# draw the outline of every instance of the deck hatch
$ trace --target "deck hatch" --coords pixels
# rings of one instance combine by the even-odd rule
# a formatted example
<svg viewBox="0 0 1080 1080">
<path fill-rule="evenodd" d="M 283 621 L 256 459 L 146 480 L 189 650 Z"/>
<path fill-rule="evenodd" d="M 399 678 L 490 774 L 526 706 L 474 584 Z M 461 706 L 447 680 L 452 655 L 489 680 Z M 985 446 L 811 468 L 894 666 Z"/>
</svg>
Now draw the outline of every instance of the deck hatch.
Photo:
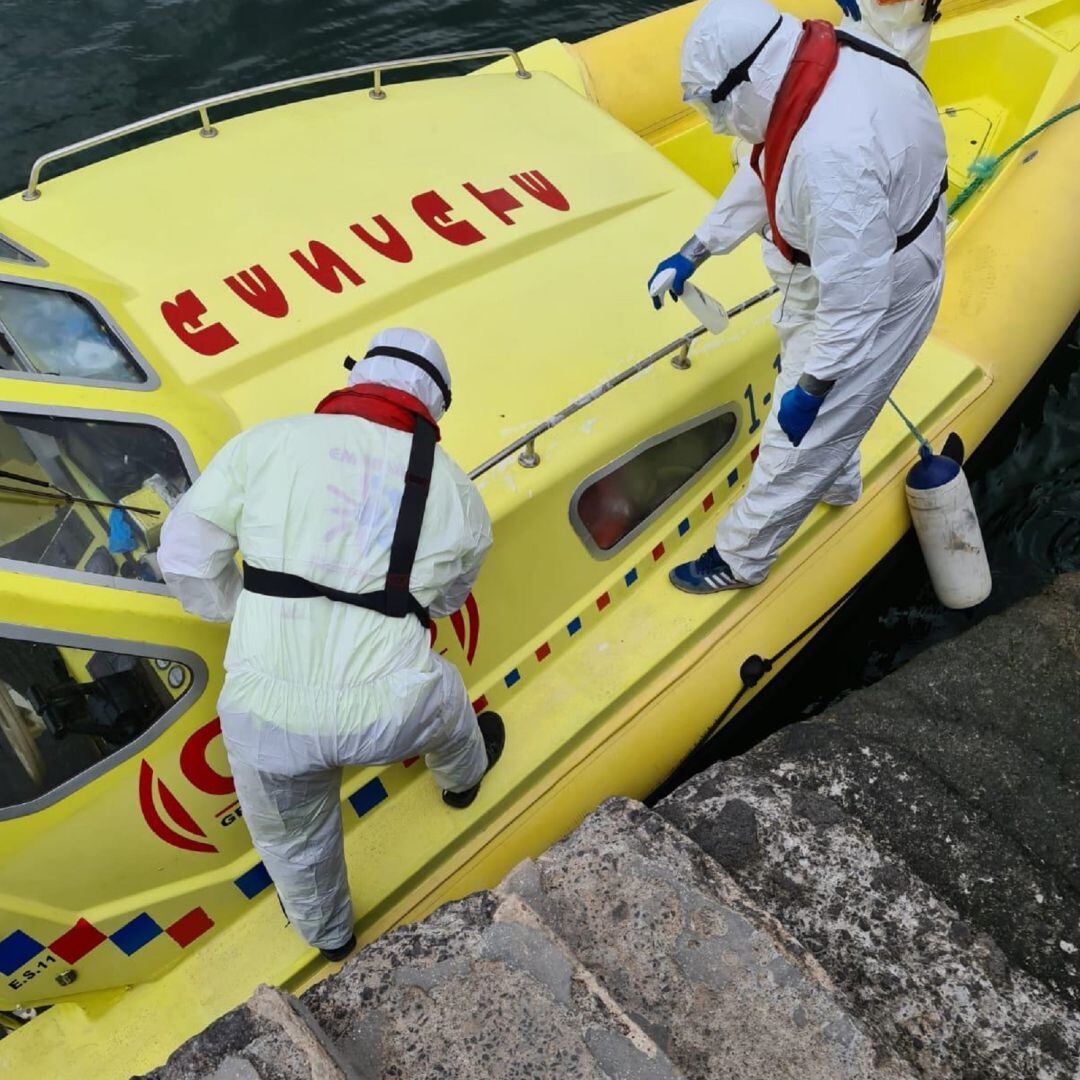
<svg viewBox="0 0 1080 1080">
<path fill-rule="evenodd" d="M 652 519 L 672 504 L 701 473 L 731 446 L 738 432 L 740 413 L 730 402 L 650 438 L 619 458 L 590 475 L 576 490 L 571 500 L 570 519 L 575 530 L 592 555 L 602 559 L 611 557 L 642 532 Z"/>
</svg>

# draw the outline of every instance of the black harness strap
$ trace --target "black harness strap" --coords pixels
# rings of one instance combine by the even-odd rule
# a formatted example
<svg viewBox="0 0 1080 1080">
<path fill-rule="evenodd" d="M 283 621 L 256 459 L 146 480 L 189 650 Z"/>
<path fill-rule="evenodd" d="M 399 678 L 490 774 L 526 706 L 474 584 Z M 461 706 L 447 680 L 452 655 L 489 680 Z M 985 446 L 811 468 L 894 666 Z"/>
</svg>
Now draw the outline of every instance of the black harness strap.
<svg viewBox="0 0 1080 1080">
<path fill-rule="evenodd" d="M 926 89 L 926 84 L 919 74 L 901 57 L 885 49 L 870 43 L 846 31 L 838 29 L 834 32 L 837 40 L 841 45 L 870 56 L 905 71 L 922 84 Z"/>
<path fill-rule="evenodd" d="M 733 89 L 743 82 L 749 81 L 749 71 L 755 61 L 770 40 L 780 28 L 783 22 L 783 16 L 778 16 L 777 20 L 765 36 L 752 52 L 730 70 L 721 83 L 711 91 L 710 98 L 714 104 L 723 101 L 729 96 Z"/>
<path fill-rule="evenodd" d="M 443 399 L 444 409 L 449 409 L 452 397 L 450 389 L 444 377 L 437 367 L 424 357 L 414 351 L 390 346 L 380 346 L 371 349 L 365 354 L 364 359 L 381 356 L 385 356 L 401 360 L 419 368 L 429 376 L 439 390 Z M 353 357 L 347 356 L 344 362 L 345 369 L 352 371 L 357 362 Z"/>
<path fill-rule="evenodd" d="M 837 29 L 835 33 L 838 42 L 843 46 L 870 56 L 906 72 L 920 82 L 929 91 L 923 79 L 905 60 L 889 51 L 874 45 L 845 31 Z M 948 190 L 948 174 L 946 169 L 938 191 L 929 205 L 912 228 L 897 237 L 895 251 L 899 252 L 911 244 L 928 228 L 935 218 L 940 197 Z M 792 261 L 796 264 L 810 267 L 812 262 L 806 252 L 792 248 Z"/>
<path fill-rule="evenodd" d="M 325 586 L 296 575 L 254 567 L 243 562 L 243 580 L 246 591 L 263 595 L 287 598 L 306 598 L 321 597 L 374 611 L 393 618 L 403 618 L 411 614 L 427 629 L 430 625 L 429 613 L 412 594 L 409 586 L 418 546 L 433 470 L 436 435 L 435 425 L 417 415 L 406 474 L 404 491 L 392 541 L 386 585 L 383 589 L 362 594 L 352 593 Z"/>
</svg>

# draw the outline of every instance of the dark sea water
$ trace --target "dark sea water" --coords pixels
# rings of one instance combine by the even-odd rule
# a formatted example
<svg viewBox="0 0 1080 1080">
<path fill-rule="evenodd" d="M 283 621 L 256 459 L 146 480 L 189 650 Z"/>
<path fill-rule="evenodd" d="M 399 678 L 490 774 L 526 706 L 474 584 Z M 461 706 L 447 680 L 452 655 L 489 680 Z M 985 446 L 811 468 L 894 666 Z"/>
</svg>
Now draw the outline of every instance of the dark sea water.
<svg viewBox="0 0 1080 1080">
<path fill-rule="evenodd" d="M 550 0 L 442 0 L 436 4 L 414 0 L 303 2 L 299 0 L 0 0 L 0 83 L 6 96 L 0 115 L 0 192 L 22 186 L 33 158 L 44 151 L 195 99 L 295 75 L 385 59 L 500 45 L 522 47 L 551 36 L 574 41 L 670 6 L 664 3 Z M 973 614 L 945 613 L 934 600 L 914 543 L 903 545 L 858 596 L 811 664 L 802 664 L 769 711 L 789 718 L 812 711 L 848 690 L 880 677 L 920 649 L 967 626 L 971 621 L 1037 590 L 1056 573 L 1080 567 L 1080 353 L 1065 339 L 1053 353 L 1032 388 L 969 469 L 995 575 L 994 597 Z"/>
</svg>

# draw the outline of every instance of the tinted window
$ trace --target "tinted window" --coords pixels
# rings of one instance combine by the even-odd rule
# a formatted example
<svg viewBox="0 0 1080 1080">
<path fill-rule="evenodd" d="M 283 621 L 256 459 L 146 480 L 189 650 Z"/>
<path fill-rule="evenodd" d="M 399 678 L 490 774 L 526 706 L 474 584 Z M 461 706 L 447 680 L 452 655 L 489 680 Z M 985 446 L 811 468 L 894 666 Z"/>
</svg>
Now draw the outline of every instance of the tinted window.
<svg viewBox="0 0 1080 1080">
<path fill-rule="evenodd" d="M 571 516 L 578 533 L 601 553 L 613 552 L 730 444 L 737 428 L 737 413 L 726 408 L 694 423 L 688 427 L 651 442 L 624 461 L 589 478 L 576 492 Z"/>
<path fill-rule="evenodd" d="M 26 802 L 48 792 L 117 752 L 152 726 L 192 685 L 192 672 L 186 665 L 170 661 L 0 637 L 0 809 Z"/>
<path fill-rule="evenodd" d="M 91 304 L 81 297 L 56 289 L 0 281 L 0 369 L 35 372 L 39 374 L 136 383 L 146 381 L 146 376 Z"/>
<path fill-rule="evenodd" d="M 161 581 L 155 558 L 163 519 L 190 482 L 177 446 L 167 433 L 155 427 L 134 423 L 0 412 L 0 558 L 103 575 Z"/>
<path fill-rule="evenodd" d="M 0 259 L 27 264 L 34 264 L 35 260 L 31 255 L 4 238 L 0 236 Z"/>
</svg>

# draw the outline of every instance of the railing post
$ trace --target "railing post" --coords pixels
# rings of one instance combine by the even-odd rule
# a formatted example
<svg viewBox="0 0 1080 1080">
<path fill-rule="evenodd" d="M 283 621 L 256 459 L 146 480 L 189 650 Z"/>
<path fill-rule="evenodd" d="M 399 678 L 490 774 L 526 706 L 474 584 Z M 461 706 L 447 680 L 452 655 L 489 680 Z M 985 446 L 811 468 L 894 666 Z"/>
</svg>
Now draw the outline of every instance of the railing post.
<svg viewBox="0 0 1080 1080">
<path fill-rule="evenodd" d="M 376 68 L 374 72 L 374 83 L 372 88 L 369 92 L 369 96 L 375 100 L 382 100 L 386 98 L 386 94 L 382 87 L 382 72 L 381 68 Z"/>
<path fill-rule="evenodd" d="M 200 133 L 201 137 L 208 138 L 214 138 L 218 133 L 217 129 L 210 124 L 207 107 L 203 106 L 199 108 L 199 113 L 201 124 Z"/>
<path fill-rule="evenodd" d="M 531 79 L 531 73 L 525 67 L 517 51 L 512 49 L 510 54 L 516 68 L 516 77 L 523 79 Z"/>
<path fill-rule="evenodd" d="M 690 342 L 684 338 L 676 354 L 671 361 L 671 366 L 682 371 L 691 368 L 691 362 L 689 358 Z"/>
<path fill-rule="evenodd" d="M 530 439 L 518 457 L 518 461 L 521 466 L 525 468 L 533 468 L 540 464 L 541 459 L 535 448 L 535 439 Z"/>
</svg>

